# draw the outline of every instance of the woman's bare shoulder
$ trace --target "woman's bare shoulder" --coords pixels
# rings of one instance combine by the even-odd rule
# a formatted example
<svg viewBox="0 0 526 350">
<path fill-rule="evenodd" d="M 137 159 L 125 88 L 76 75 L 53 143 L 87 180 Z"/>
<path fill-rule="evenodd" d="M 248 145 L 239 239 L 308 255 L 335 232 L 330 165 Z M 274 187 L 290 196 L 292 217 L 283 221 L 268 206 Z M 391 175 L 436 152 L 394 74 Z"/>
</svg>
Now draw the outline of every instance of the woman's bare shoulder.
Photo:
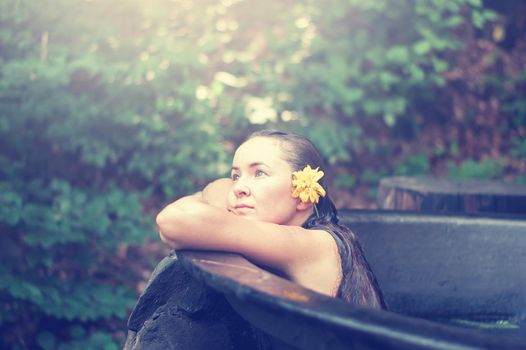
<svg viewBox="0 0 526 350">
<path fill-rule="evenodd" d="M 289 274 L 290 278 L 300 284 L 323 294 L 331 296 L 336 296 L 342 277 L 341 257 L 336 242 L 331 234 L 327 231 L 319 229 L 314 229 L 310 230 L 305 230 L 313 236 L 309 240 L 307 249 L 310 249 L 311 254 L 308 254 L 308 258 L 290 267 Z"/>
</svg>

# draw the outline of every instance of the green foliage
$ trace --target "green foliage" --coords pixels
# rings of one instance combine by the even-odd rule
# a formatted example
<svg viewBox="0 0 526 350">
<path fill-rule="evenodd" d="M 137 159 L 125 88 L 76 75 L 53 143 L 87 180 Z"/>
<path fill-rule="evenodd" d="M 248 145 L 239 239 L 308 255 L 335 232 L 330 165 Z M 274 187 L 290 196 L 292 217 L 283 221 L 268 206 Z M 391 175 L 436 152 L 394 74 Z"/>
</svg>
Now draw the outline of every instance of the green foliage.
<svg viewBox="0 0 526 350">
<path fill-rule="evenodd" d="M 370 184 L 374 184 L 379 182 L 382 177 L 386 176 L 386 171 L 382 170 L 375 170 L 367 168 L 363 170 L 361 174 L 361 180 L 363 183 Z"/>
<path fill-rule="evenodd" d="M 353 176 L 349 174 L 341 174 L 334 178 L 334 184 L 336 187 L 343 188 L 349 190 L 353 189 L 356 183 L 356 178 Z"/>
<path fill-rule="evenodd" d="M 513 147 L 511 151 L 513 156 L 517 157 L 518 158 L 526 159 L 526 138 L 514 138 L 513 141 Z"/>
<path fill-rule="evenodd" d="M 383 177 L 387 176 L 387 171 L 383 169 L 377 170 L 372 169 L 368 168 L 362 171 L 360 179 L 363 184 L 369 185 L 368 195 L 370 199 L 375 199 L 377 196 L 377 188 L 376 184 L 378 184 Z"/>
<path fill-rule="evenodd" d="M 336 134 L 335 146 L 323 150 L 341 162 L 350 159 L 352 150 L 358 150 L 367 137 L 360 128 L 358 116 L 381 118 L 387 126 L 393 127 L 400 116 L 414 113 L 414 100 L 425 101 L 431 97 L 426 94 L 434 87 L 442 87 L 445 83 L 443 73 L 450 68 L 449 58 L 451 53 L 463 46 L 453 34 L 453 30 L 464 24 L 466 19 L 479 28 L 496 17 L 495 13 L 483 8 L 481 2 L 464 0 L 442 2 L 438 1 L 353 1 L 334 0 L 330 1 L 310 1 L 307 17 L 311 24 L 304 29 L 304 54 L 293 55 L 283 70 L 292 82 L 290 103 L 284 103 L 282 109 L 300 109 L 300 115 L 313 117 L 305 119 L 306 133 L 313 139 Z M 339 133 L 355 136 L 341 139 Z M 318 34 L 311 38 L 311 31 Z M 332 124 L 338 124 L 337 131 Z"/>
<path fill-rule="evenodd" d="M 516 183 L 520 185 L 526 185 L 526 175 L 518 175 L 515 180 Z"/>
<path fill-rule="evenodd" d="M 396 175 L 407 176 L 423 175 L 428 174 L 430 170 L 430 166 L 428 158 L 425 154 L 417 154 L 415 155 L 410 155 L 401 160 L 396 166 L 394 170 Z"/>
<path fill-rule="evenodd" d="M 511 127 L 518 128 L 526 128 L 526 98 L 523 93 L 526 88 L 526 72 L 521 72 L 518 77 L 505 80 L 501 79 L 495 83 L 496 87 L 501 91 L 500 98 L 503 102 L 503 110 L 510 116 L 511 122 Z M 524 155 L 523 142 L 520 138 L 514 139 L 514 152 L 518 155 Z"/>
<path fill-rule="evenodd" d="M 225 162 L 224 152 L 219 146 L 219 126 L 209 103 L 195 99 L 197 87 L 206 79 L 207 66 L 199 61 L 199 56 L 212 49 L 194 45 L 209 30 L 203 26 L 189 37 L 180 33 L 181 27 L 169 27 L 170 15 L 161 11 L 160 2 L 120 1 L 114 3 L 57 1 L 22 2 L 2 1 L 0 13 L 0 204 L 0 314 L 1 340 L 8 342 L 0 347 L 45 348 L 115 348 L 122 339 L 112 339 L 112 333 L 94 333 L 92 323 L 104 328 L 120 321 L 120 331 L 125 329 L 124 321 L 136 298 L 135 285 L 140 278 L 129 265 L 125 252 L 127 247 L 155 237 L 152 212 L 169 199 L 195 189 L 217 174 Z M 78 337 L 64 333 L 56 334 L 58 325 L 74 326 L 85 331 Z M 24 333 L 38 330 L 40 334 L 21 334 L 11 338 L 5 334 L 15 332 L 24 321 Z M 189 13 L 179 13 L 184 19 Z M 194 18 L 198 22 L 208 19 Z"/>
<path fill-rule="evenodd" d="M 500 162 L 492 159 L 489 159 L 480 161 L 469 160 L 465 160 L 458 166 L 452 163 L 448 163 L 448 177 L 454 179 L 488 179 L 500 177 L 498 176 L 502 174 L 503 168 Z"/>
<path fill-rule="evenodd" d="M 73 327 L 69 333 L 72 339 L 71 341 L 65 342 L 61 342 L 53 333 L 47 332 L 40 332 L 37 337 L 37 344 L 44 350 L 79 350 L 90 349 L 113 350 L 117 350 L 121 348 L 119 343 L 115 342 L 111 334 L 103 332 L 94 332 L 93 334 L 87 335 L 83 328 Z"/>
</svg>

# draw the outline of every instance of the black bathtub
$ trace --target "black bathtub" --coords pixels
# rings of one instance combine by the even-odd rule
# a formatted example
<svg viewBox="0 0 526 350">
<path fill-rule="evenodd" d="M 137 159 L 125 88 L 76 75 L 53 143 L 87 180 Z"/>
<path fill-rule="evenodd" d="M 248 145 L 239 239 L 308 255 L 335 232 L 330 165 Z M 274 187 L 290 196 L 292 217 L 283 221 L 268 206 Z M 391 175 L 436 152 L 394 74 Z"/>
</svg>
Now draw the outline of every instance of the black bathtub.
<svg viewBox="0 0 526 350">
<path fill-rule="evenodd" d="M 320 295 L 261 269 L 239 255 L 207 252 L 177 252 L 178 260 L 173 259 L 194 279 L 201 282 L 224 297 L 235 312 L 264 334 L 266 348 L 285 349 L 526 349 L 526 217 L 506 217 L 448 216 L 386 211 L 341 211 L 341 218 L 359 237 L 368 260 L 377 278 L 390 311 L 379 311 L 353 305 Z M 160 304 L 158 293 L 166 293 L 166 286 L 162 287 L 164 268 L 151 283 L 129 320 L 130 335 L 127 348 L 132 349 L 146 321 L 150 322 Z"/>
</svg>

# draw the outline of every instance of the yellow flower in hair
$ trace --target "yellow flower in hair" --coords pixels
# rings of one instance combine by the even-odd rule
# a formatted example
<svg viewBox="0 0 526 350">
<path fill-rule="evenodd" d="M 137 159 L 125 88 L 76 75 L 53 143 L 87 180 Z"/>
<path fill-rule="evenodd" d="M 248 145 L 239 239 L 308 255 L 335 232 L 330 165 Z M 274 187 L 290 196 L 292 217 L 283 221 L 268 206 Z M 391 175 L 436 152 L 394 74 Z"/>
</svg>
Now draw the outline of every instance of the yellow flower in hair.
<svg viewBox="0 0 526 350">
<path fill-rule="evenodd" d="M 326 193 L 322 186 L 318 182 L 324 175 L 323 171 L 317 170 L 320 168 L 312 169 L 308 164 L 304 169 L 300 171 L 296 171 L 292 173 L 292 198 L 298 198 L 304 203 L 308 203 L 309 201 L 314 204 L 318 203 L 320 196 L 324 197 Z"/>
</svg>

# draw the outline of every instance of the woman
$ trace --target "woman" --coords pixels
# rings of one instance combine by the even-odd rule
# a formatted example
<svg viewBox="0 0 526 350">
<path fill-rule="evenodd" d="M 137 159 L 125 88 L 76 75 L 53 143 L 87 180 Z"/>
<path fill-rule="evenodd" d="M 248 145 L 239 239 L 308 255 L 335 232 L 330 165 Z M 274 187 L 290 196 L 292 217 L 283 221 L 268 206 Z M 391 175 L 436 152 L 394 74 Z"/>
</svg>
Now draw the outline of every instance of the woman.
<svg viewBox="0 0 526 350">
<path fill-rule="evenodd" d="M 220 179 L 210 184 L 200 193 L 182 198 L 170 204 L 159 213 L 156 219 L 161 239 L 175 249 L 195 249 L 228 251 L 239 253 L 253 261 L 277 270 L 290 280 L 320 293 L 376 308 L 385 308 L 381 293 L 356 238 L 348 228 L 338 225 L 337 210 L 327 194 L 323 176 L 323 161 L 315 146 L 304 137 L 296 134 L 270 130 L 264 130 L 253 134 L 235 151 L 230 179 Z"/>
</svg>

